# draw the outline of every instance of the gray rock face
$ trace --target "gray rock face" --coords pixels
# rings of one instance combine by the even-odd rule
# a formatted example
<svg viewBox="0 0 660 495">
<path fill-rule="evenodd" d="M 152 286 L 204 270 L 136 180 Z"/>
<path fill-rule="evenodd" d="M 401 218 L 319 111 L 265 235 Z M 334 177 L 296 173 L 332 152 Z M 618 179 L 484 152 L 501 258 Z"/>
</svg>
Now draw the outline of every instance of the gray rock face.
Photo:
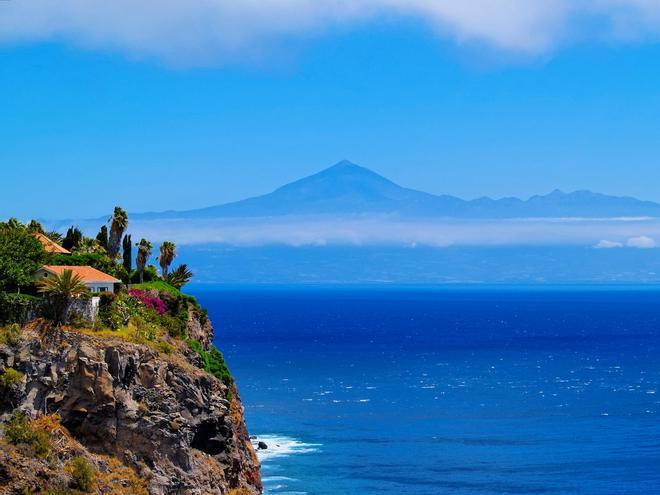
<svg viewBox="0 0 660 495">
<path fill-rule="evenodd" d="M 191 308 L 189 311 L 189 318 L 187 328 L 188 336 L 200 342 L 205 349 L 208 350 L 212 342 L 213 334 L 213 329 L 210 322 L 206 315 L 202 315 L 199 310 Z"/>
<path fill-rule="evenodd" d="M 184 345 L 168 357 L 148 347 L 127 342 L 116 338 L 98 337 L 75 332 L 62 332 L 44 337 L 33 330 L 25 330 L 17 348 L 0 347 L 0 368 L 13 367 L 25 373 L 24 381 L 13 396 L 1 398 L 0 411 L 6 418 L 15 406 L 33 416 L 45 413 L 58 413 L 64 426 L 90 451 L 115 456 L 148 480 L 151 494 L 223 494 L 233 488 L 244 488 L 254 495 L 261 492 L 259 464 L 249 439 L 237 390 L 233 386 L 231 402 L 227 400 L 227 388 L 220 380 L 197 368 L 186 356 Z"/>
</svg>

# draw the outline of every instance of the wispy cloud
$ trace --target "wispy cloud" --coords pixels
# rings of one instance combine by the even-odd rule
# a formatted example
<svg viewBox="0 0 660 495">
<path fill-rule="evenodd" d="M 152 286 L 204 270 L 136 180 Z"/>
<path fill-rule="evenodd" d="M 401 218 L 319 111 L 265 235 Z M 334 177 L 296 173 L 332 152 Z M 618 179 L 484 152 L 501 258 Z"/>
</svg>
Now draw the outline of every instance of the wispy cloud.
<svg viewBox="0 0 660 495">
<path fill-rule="evenodd" d="M 110 49 L 136 57 L 154 58 L 176 65 L 198 65 L 219 63 L 258 56 L 283 43 L 321 35 L 330 30 L 385 18 L 415 18 L 430 26 L 439 36 L 451 39 L 458 44 L 480 42 L 501 50 L 526 53 L 542 53 L 560 44 L 579 39 L 636 39 L 660 36 L 660 3 L 654 0 L 284 0 L 42 0 L 27 1 L 0 2 L 0 41 L 15 43 L 48 40 L 62 40 L 91 49 Z"/>
<path fill-rule="evenodd" d="M 625 245 L 624 244 L 620 242 L 607 240 L 600 240 L 594 247 L 594 248 L 599 249 L 608 249 L 621 248 Z"/>
</svg>

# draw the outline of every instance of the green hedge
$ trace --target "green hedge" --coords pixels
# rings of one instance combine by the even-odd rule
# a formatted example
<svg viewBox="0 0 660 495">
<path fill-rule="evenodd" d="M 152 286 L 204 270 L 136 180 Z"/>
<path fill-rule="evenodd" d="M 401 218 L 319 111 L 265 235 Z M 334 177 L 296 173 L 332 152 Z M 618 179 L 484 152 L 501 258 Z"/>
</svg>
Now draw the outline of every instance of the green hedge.
<svg viewBox="0 0 660 495">
<path fill-rule="evenodd" d="M 38 308 L 41 300 L 31 295 L 0 292 L 0 324 L 4 325 L 12 323 L 25 323 L 30 311 Z"/>
</svg>

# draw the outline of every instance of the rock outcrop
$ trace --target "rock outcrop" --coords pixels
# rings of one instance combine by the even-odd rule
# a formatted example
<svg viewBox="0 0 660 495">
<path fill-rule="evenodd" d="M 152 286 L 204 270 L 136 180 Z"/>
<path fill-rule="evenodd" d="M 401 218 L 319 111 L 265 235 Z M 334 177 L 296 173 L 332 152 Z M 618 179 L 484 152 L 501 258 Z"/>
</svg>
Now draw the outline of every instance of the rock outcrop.
<svg viewBox="0 0 660 495">
<path fill-rule="evenodd" d="M 232 489 L 242 489 L 241 493 L 256 494 L 261 492 L 259 464 L 247 432 L 238 391 L 233 384 L 230 392 L 224 383 L 199 368 L 196 356 L 182 340 L 173 342 L 174 351 L 160 352 L 149 346 L 132 343 L 110 335 L 96 335 L 92 332 L 74 331 L 42 332 L 35 326 L 23 330 L 19 343 L 14 347 L 0 346 L 0 369 L 13 368 L 23 373 L 22 382 L 3 397 L 0 412 L 6 419 L 15 408 L 32 417 L 57 413 L 61 418 L 61 423 L 77 442 L 91 453 L 112 456 L 135 471 L 146 483 L 150 494 L 226 494 Z M 206 346 L 211 340 L 209 322 L 192 322 L 197 338 Z"/>
<path fill-rule="evenodd" d="M 136 472 L 113 457 L 90 453 L 80 442 L 72 438 L 66 429 L 60 425 L 53 416 L 44 416 L 33 422 L 48 433 L 53 445 L 47 457 L 38 457 L 23 445 L 13 445 L 0 439 L 0 494 L 31 494 L 44 493 L 69 494 L 80 493 L 80 491 L 58 490 L 52 487 L 71 487 L 82 488 L 72 468 L 80 460 L 94 472 L 94 492 L 106 495 L 148 495 L 147 480 L 139 478 Z"/>
</svg>

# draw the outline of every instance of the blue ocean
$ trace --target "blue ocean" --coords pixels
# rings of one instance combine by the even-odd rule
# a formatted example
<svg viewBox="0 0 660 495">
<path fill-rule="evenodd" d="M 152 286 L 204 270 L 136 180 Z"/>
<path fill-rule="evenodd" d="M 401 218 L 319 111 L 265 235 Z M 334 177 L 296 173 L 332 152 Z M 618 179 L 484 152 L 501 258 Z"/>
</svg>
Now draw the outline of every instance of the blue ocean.
<svg viewBox="0 0 660 495">
<path fill-rule="evenodd" d="M 221 348 L 239 384 L 250 432 L 269 447 L 260 452 L 265 493 L 331 495 L 362 494 L 396 495 L 469 494 L 660 494 L 660 291 L 638 288 L 556 288 L 348 289 L 226 288 L 197 286 L 193 291 L 208 309 L 216 330 L 216 344 Z"/>
</svg>

